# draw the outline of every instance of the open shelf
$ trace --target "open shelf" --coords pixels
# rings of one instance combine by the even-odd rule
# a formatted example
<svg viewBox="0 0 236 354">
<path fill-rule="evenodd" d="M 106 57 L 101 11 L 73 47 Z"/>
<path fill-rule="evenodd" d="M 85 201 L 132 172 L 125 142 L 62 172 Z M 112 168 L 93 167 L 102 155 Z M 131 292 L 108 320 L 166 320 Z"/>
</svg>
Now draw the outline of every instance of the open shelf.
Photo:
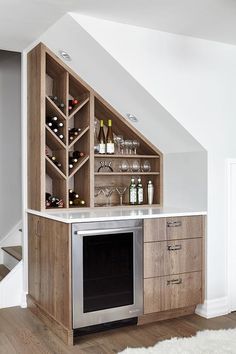
<svg viewBox="0 0 236 354">
<path fill-rule="evenodd" d="M 74 167 L 70 170 L 69 177 L 70 178 L 74 176 L 83 166 L 89 159 L 89 156 L 84 156 L 86 157 L 81 157 Z"/>
<path fill-rule="evenodd" d="M 46 171 L 49 176 L 53 179 L 66 179 L 66 177 L 62 171 L 46 156 L 45 158 L 46 160 Z"/>
<path fill-rule="evenodd" d="M 75 107 L 70 113 L 69 118 L 70 119 L 81 109 L 82 109 L 84 105 L 86 105 L 89 101 L 89 97 L 84 96 L 86 97 L 82 99 L 81 98 L 81 103 L 80 103 L 77 105 Z"/>
<path fill-rule="evenodd" d="M 69 148 L 70 150 L 73 146 L 74 145 L 84 136 L 82 135 L 86 134 L 89 130 L 89 126 L 86 127 L 86 128 L 82 130 L 80 134 L 70 143 Z"/>
<path fill-rule="evenodd" d="M 131 159 L 159 159 L 160 157 L 161 156 L 155 155 L 147 155 L 129 154 L 111 154 L 113 155 L 107 154 L 95 154 L 94 157 L 99 159 L 101 158 L 124 159 L 130 158 Z"/>
<path fill-rule="evenodd" d="M 99 204 L 94 192 L 96 189 L 107 185 L 122 186 L 129 188 L 131 177 L 135 177 L 135 182 L 140 176 L 146 193 L 147 183 L 151 179 L 155 190 L 154 205 L 162 205 L 162 153 L 153 145 L 125 118 L 98 94 L 53 53 L 41 43 L 28 54 L 29 76 L 29 143 L 30 148 L 29 169 L 29 208 L 40 210 L 45 210 L 45 191 L 64 200 L 64 208 L 70 208 L 68 190 L 73 189 L 86 203 L 85 207 L 93 207 Z M 133 144 L 129 154 L 125 154 L 130 150 L 124 150 L 122 154 L 115 144 L 115 154 L 111 155 L 107 154 L 102 155 L 95 153 L 94 147 L 97 143 L 94 138 L 97 134 L 100 120 L 104 121 L 105 135 L 107 130 L 107 121 L 112 119 L 112 128 L 114 137 L 123 136 L 124 140 L 137 140 L 139 143 L 135 149 Z M 70 158 L 75 151 L 82 152 L 84 156 L 80 157 L 71 170 L 69 166 Z M 59 131 L 55 133 L 49 126 L 47 118 L 51 118 L 52 122 Z M 112 205 L 119 205 L 119 197 L 113 192 Z M 62 166 L 58 167 L 52 160 L 52 156 Z M 140 171 L 132 172 L 138 164 Z M 128 169 L 122 167 L 122 163 L 128 164 Z M 59 139 L 58 133 L 63 134 L 63 139 Z M 145 194 L 144 205 L 148 203 Z M 108 166 L 113 167 L 110 173 Z M 128 204 L 127 196 L 124 204 Z"/>
<path fill-rule="evenodd" d="M 152 176 L 159 175 L 160 175 L 160 172 L 95 172 L 94 175 L 97 176 L 116 176 L 114 175 L 121 176 L 123 175 L 128 176 L 143 176 L 150 175 L 148 176 L 154 175 Z"/>
<path fill-rule="evenodd" d="M 64 148 L 65 150 L 66 146 L 64 142 L 65 139 L 61 140 L 46 124 L 46 144 L 50 146 L 55 146 L 56 149 Z"/>
</svg>

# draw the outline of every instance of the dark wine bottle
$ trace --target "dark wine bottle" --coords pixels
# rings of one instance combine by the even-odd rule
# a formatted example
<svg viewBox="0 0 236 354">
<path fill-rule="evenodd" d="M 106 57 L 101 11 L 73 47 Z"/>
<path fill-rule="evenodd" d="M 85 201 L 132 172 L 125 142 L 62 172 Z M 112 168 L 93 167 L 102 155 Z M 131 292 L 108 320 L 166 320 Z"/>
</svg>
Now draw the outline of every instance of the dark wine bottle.
<svg viewBox="0 0 236 354">
<path fill-rule="evenodd" d="M 85 153 L 83 152 L 77 151 L 73 151 L 72 156 L 75 158 L 79 159 L 80 157 L 84 157 L 85 155 Z"/>
<path fill-rule="evenodd" d="M 112 121 L 110 118 L 108 121 L 108 128 L 106 138 L 106 153 L 109 154 L 114 154 L 114 141 L 112 127 Z"/>
<path fill-rule="evenodd" d="M 103 129 L 104 125 L 104 124 L 103 120 L 100 120 L 100 128 L 98 136 L 99 152 L 99 154 L 105 154 L 106 150 L 105 149 L 106 145 L 104 144 L 106 143 L 105 138 L 104 127 Z"/>
</svg>

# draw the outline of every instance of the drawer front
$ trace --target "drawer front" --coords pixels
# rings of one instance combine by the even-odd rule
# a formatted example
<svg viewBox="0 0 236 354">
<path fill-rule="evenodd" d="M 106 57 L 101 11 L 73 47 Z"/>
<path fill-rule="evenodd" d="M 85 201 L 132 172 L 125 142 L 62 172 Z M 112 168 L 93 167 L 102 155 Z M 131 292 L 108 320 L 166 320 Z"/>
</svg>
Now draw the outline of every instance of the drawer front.
<svg viewBox="0 0 236 354">
<path fill-rule="evenodd" d="M 202 246 L 202 241 L 201 237 L 196 239 L 180 240 L 172 241 L 154 242 L 144 243 L 144 278 L 150 278 L 159 276 L 163 276 L 171 274 L 185 273 L 189 272 L 198 271 L 202 270 L 202 254 L 201 250 Z"/>
<path fill-rule="evenodd" d="M 201 286 L 201 272 L 196 272 L 192 273 L 182 274 L 172 276 L 160 277 L 154 278 L 144 279 L 144 314 L 152 313 L 174 309 L 184 307 L 196 305 L 201 303 L 201 295 L 202 291 Z"/>
<path fill-rule="evenodd" d="M 204 230 L 203 225 L 204 217 L 202 216 L 190 216 L 186 217 L 182 217 L 166 218 L 166 234 L 167 240 L 170 240 L 182 238 L 192 238 L 203 237 L 204 235 Z"/>
<path fill-rule="evenodd" d="M 204 237 L 204 216 L 189 216 L 185 217 L 162 218 L 150 219 L 144 219 L 144 242 L 148 242 L 169 240 L 191 238 Z"/>
</svg>

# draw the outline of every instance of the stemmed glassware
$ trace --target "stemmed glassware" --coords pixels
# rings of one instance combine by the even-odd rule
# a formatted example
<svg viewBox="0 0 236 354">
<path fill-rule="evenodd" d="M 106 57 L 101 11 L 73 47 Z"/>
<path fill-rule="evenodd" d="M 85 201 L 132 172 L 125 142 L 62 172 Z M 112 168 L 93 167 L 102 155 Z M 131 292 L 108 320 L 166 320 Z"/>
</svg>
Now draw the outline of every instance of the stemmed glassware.
<svg viewBox="0 0 236 354">
<path fill-rule="evenodd" d="M 123 160 L 120 162 L 119 169 L 121 172 L 128 172 L 130 167 L 128 162 L 127 160 Z"/>
<path fill-rule="evenodd" d="M 137 140 L 133 140 L 132 143 L 132 149 L 134 154 L 137 154 L 137 149 L 140 145 L 140 142 Z"/>
<path fill-rule="evenodd" d="M 104 193 L 104 194 L 107 199 L 106 205 L 109 206 L 111 205 L 111 197 L 112 193 L 116 190 L 115 189 L 113 186 L 106 186 L 102 189 Z"/>
<path fill-rule="evenodd" d="M 114 137 L 114 141 L 117 146 L 117 154 L 121 154 L 121 150 L 122 142 L 124 142 L 123 136 L 121 135 L 117 135 Z"/>
<path fill-rule="evenodd" d="M 127 189 L 127 186 L 120 186 L 116 187 L 116 190 L 119 195 L 120 201 L 120 205 L 123 205 L 123 197 Z"/>
<path fill-rule="evenodd" d="M 126 154 L 132 154 L 132 144 L 133 144 L 132 140 L 128 139 L 124 141 L 125 148 L 126 150 Z"/>
</svg>

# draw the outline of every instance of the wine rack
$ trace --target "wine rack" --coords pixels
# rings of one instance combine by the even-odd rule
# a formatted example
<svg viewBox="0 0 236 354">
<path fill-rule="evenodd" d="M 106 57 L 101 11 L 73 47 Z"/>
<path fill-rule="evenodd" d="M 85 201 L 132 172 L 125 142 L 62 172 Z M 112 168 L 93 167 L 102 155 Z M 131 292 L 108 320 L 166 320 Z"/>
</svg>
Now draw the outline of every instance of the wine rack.
<svg viewBox="0 0 236 354">
<path fill-rule="evenodd" d="M 154 146 L 123 117 L 44 45 L 41 43 L 28 54 L 28 128 L 29 132 L 28 151 L 29 168 L 28 172 L 29 208 L 37 210 L 46 210 L 46 192 L 64 202 L 59 207 L 72 208 L 69 198 L 69 190 L 73 190 L 83 202 L 77 205 L 88 207 L 101 206 L 106 204 L 105 196 L 97 196 L 95 192 L 97 188 L 125 186 L 129 185 L 131 176 L 141 177 L 144 188 L 144 204 L 148 204 L 145 187 L 151 178 L 155 190 L 154 205 L 162 205 L 162 153 Z M 94 152 L 94 141 L 96 125 L 102 118 L 106 124 L 109 118 L 112 122 L 114 135 L 121 135 L 129 139 L 136 139 L 140 142 L 135 155 L 116 153 L 112 155 L 100 155 Z M 150 171 L 120 171 L 120 165 L 123 160 L 127 160 L 130 165 L 137 160 L 141 167 L 142 161 L 147 161 L 150 166 Z M 119 196 L 116 192 L 111 197 L 112 205 L 119 205 Z M 107 170 L 99 169 L 101 165 L 108 163 L 113 167 Z M 128 204 L 128 192 L 124 197 L 124 204 Z"/>
</svg>

